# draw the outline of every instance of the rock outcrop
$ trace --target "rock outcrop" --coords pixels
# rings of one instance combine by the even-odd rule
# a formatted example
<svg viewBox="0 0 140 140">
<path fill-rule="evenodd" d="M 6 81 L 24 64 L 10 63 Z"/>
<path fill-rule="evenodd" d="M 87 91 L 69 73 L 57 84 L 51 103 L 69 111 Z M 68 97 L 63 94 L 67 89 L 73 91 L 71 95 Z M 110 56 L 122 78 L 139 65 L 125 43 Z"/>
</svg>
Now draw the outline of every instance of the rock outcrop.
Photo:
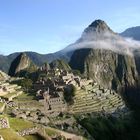
<svg viewBox="0 0 140 140">
<path fill-rule="evenodd" d="M 36 70 L 36 66 L 35 65 L 26 54 L 27 53 L 21 53 L 20 55 L 15 58 L 10 67 L 9 71 L 9 75 L 11 76 L 15 76 L 21 72 L 21 71 L 25 70 L 29 71 L 33 71 Z"/>
<path fill-rule="evenodd" d="M 131 85 L 135 85 L 137 81 L 137 76 L 138 76 L 134 58 L 127 55 L 123 55 L 107 50 L 95 49 L 97 50 L 89 49 L 81 49 L 76 51 L 75 52 L 71 59 L 71 64 L 72 68 L 80 70 L 81 72 L 82 73 L 89 78 L 91 78 L 93 79 L 101 85 L 108 88 L 118 89 L 119 84 L 120 85 L 122 86 Z"/>
</svg>

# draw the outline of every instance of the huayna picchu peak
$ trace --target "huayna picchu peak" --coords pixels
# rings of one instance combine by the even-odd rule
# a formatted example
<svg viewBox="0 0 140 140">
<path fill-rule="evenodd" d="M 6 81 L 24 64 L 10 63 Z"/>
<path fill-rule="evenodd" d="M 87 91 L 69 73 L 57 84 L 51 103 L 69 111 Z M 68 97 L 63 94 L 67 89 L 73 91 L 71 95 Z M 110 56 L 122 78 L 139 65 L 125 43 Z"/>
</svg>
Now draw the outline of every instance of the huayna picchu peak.
<svg viewBox="0 0 140 140">
<path fill-rule="evenodd" d="M 109 31 L 113 32 L 112 31 L 106 23 L 105 21 L 99 19 L 94 21 L 85 29 L 85 32 L 87 32 L 92 29 L 92 31 L 95 31 L 100 33 Z"/>
<path fill-rule="evenodd" d="M 20 53 L 13 61 L 11 64 L 9 71 L 9 75 L 12 76 L 16 76 L 17 74 L 20 75 L 20 72 L 24 70 L 31 71 L 37 70 L 36 69 L 37 67 L 35 65 L 27 55 L 26 53 Z"/>
</svg>

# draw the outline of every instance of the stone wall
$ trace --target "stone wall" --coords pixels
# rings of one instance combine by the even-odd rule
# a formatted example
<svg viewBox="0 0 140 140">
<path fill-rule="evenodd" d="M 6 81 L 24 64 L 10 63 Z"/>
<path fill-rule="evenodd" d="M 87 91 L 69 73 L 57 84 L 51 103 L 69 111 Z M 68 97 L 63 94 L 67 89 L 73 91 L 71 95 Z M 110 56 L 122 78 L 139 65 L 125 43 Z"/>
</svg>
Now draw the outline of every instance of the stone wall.
<svg viewBox="0 0 140 140">
<path fill-rule="evenodd" d="M 10 128 L 8 119 L 3 117 L 4 118 L 0 118 L 0 129 L 5 128 Z"/>
</svg>

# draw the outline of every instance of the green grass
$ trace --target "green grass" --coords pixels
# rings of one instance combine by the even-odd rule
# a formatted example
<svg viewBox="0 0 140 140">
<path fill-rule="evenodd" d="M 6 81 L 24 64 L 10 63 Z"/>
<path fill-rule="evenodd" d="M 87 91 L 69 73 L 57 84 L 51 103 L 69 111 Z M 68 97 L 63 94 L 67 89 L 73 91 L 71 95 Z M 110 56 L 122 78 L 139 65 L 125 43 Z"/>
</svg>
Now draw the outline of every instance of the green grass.
<svg viewBox="0 0 140 140">
<path fill-rule="evenodd" d="M 5 140 L 26 140 L 26 139 L 17 135 L 16 132 L 11 129 L 0 129 L 0 135 L 2 135 L 4 139 Z"/>
<path fill-rule="evenodd" d="M 45 129 L 47 135 L 50 136 L 58 135 L 58 132 L 55 131 L 48 128 Z"/>
<path fill-rule="evenodd" d="M 3 107 L 4 103 L 1 103 L 0 101 L 0 108 Z"/>
<path fill-rule="evenodd" d="M 9 122 L 10 126 L 13 130 L 18 131 L 25 129 L 34 127 L 35 125 L 31 122 L 21 119 L 15 118 L 9 118 Z"/>
<path fill-rule="evenodd" d="M 11 93 L 10 93 L 2 97 L 5 98 L 9 98 L 14 95 L 16 95 L 16 93 L 15 92 Z"/>
<path fill-rule="evenodd" d="M 34 95 L 33 95 L 26 93 L 22 93 L 22 94 L 18 96 L 15 100 L 23 100 L 21 99 L 33 100 L 34 99 Z"/>
<path fill-rule="evenodd" d="M 38 109 L 44 106 L 39 102 L 36 100 L 35 101 L 35 96 L 32 94 L 26 93 L 24 93 L 20 95 L 13 100 L 19 104 L 19 106 L 23 106 L 27 108 L 30 107 L 36 108 L 35 107 Z"/>
<path fill-rule="evenodd" d="M 42 139 L 38 136 L 37 135 L 33 135 L 25 137 L 21 137 L 16 134 L 16 132 L 21 131 L 21 130 L 34 127 L 35 125 L 31 122 L 21 119 L 8 117 L 10 126 L 10 129 L 0 129 L 0 135 L 2 135 L 4 139 L 5 140 L 40 140 Z M 7 117 L 4 115 L 0 115 L 0 119 L 1 118 Z"/>
</svg>

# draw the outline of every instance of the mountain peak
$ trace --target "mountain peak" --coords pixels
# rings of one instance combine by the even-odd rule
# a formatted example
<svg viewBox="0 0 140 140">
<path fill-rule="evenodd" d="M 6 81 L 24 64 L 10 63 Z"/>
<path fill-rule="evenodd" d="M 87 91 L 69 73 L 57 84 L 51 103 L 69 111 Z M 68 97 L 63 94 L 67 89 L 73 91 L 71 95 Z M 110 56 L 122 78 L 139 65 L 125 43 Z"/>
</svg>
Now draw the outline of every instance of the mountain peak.
<svg viewBox="0 0 140 140">
<path fill-rule="evenodd" d="M 21 52 L 19 56 L 22 57 L 28 57 L 26 53 L 24 52 L 22 52 L 22 54 Z"/>
<path fill-rule="evenodd" d="M 98 33 L 108 32 L 112 32 L 113 34 L 113 32 L 110 28 L 106 23 L 105 21 L 99 19 L 97 20 L 96 20 L 89 25 L 85 30 L 84 33 L 89 33 L 93 32 Z"/>
<path fill-rule="evenodd" d="M 107 24 L 105 22 L 105 21 L 99 19 L 94 21 L 88 26 L 91 27 L 97 27 L 102 25 L 106 25 L 107 26 Z"/>
<path fill-rule="evenodd" d="M 20 72 L 24 70 L 29 69 L 32 67 L 35 68 L 36 67 L 31 60 L 27 55 L 27 54 L 23 52 L 24 53 L 21 53 L 15 58 L 11 64 L 9 71 L 9 75 L 12 76 L 14 76 Z"/>
</svg>

